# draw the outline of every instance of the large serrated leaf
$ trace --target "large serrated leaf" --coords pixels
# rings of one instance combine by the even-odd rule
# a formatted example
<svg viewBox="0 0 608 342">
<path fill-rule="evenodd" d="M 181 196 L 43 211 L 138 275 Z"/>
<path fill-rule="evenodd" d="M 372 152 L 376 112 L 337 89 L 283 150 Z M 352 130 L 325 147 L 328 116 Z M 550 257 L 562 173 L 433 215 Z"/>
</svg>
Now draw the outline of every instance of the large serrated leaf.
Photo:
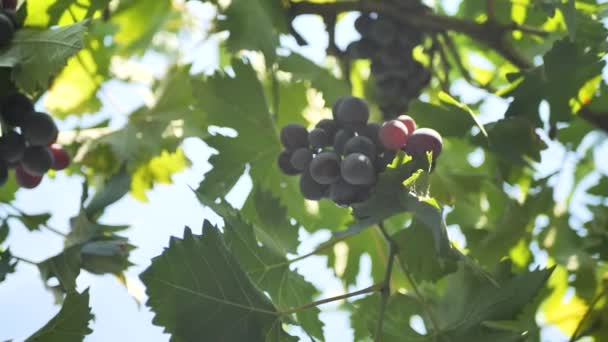
<svg viewBox="0 0 608 342">
<path fill-rule="evenodd" d="M 59 73 L 66 64 L 69 58 L 83 48 L 83 39 L 86 28 L 86 22 L 80 22 L 72 25 L 42 30 L 26 28 L 17 31 L 10 45 L 0 51 L 0 67 L 12 68 L 12 77 L 18 86 L 30 93 L 42 90 L 46 90 L 52 77 Z"/>
<path fill-rule="evenodd" d="M 304 305 L 313 301 L 318 290 L 295 271 L 290 270 L 290 263 L 284 252 L 275 248 L 276 243 L 265 238 L 260 238 L 261 245 L 255 237 L 265 228 L 248 223 L 244 220 L 241 214 L 224 201 L 215 202 L 199 194 L 199 198 L 203 204 L 207 205 L 223 218 L 225 222 L 224 232 L 226 244 L 240 263 L 245 271 L 256 284 L 270 295 L 279 310 L 286 310 Z M 310 334 L 318 338 L 323 338 L 323 324 L 319 318 L 320 309 L 313 308 L 296 313 L 297 322 Z M 284 229 L 296 232 L 296 227 L 282 227 Z"/>
<path fill-rule="evenodd" d="M 165 328 L 175 341 L 199 341 L 203 338 L 210 341 L 282 341 L 288 338 L 282 329 L 278 311 L 265 295 L 257 288 L 226 245 L 219 230 L 206 221 L 203 226 L 203 234 L 199 236 L 193 234 L 189 228 L 185 229 L 183 239 L 172 238 L 169 245 L 160 256 L 154 258 L 151 265 L 140 276 L 147 289 L 148 300 L 146 304 L 155 312 L 154 324 Z"/>
<path fill-rule="evenodd" d="M 58 314 L 53 317 L 47 324 L 27 339 L 26 342 L 74 342 L 83 341 L 86 335 L 89 335 L 92 331 L 89 327 L 89 322 L 93 317 L 89 303 L 89 293 L 87 288 L 83 293 L 71 292 L 66 296 L 64 303 Z"/>
</svg>

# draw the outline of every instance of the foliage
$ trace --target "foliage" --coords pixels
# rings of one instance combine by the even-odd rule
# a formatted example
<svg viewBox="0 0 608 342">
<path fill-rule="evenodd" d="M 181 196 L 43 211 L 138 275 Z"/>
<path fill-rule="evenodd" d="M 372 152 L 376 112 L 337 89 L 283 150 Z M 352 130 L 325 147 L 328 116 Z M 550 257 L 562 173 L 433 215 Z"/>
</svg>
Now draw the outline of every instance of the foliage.
<svg viewBox="0 0 608 342">
<path fill-rule="evenodd" d="M 63 194 L 61 200 L 78 204 L 78 212 L 68 221 L 63 250 L 37 263 L 13 252 L 9 232 L 23 228 L 33 233 L 43 229 L 61 233 L 49 226 L 54 213 L 33 213 L 14 204 L 19 190 L 13 175 L 0 190 L 0 283 L 8 282 L 24 263 L 35 263 L 45 284 L 62 308 L 53 319 L 28 339 L 34 341 L 81 341 L 90 331 L 89 291 L 77 292 L 77 279 L 83 270 L 96 275 L 112 274 L 123 283 L 133 245 L 121 232 L 142 227 L 104 224 L 104 213 L 127 195 L 145 203 L 149 190 L 160 184 L 171 184 L 173 176 L 191 166 L 183 142 L 197 138 L 213 151 L 209 170 L 193 192 L 201 203 L 219 215 L 225 224 L 217 228 L 204 219 L 202 235 L 186 229 L 182 238 L 172 237 L 168 246 L 141 275 L 154 324 L 163 327 L 173 340 L 290 341 L 303 336 L 324 341 L 323 303 L 341 301 L 340 309 L 348 312 L 356 341 L 537 341 L 545 327 L 556 327 L 573 342 L 586 336 L 602 342 L 607 337 L 608 177 L 605 159 L 608 129 L 608 84 L 604 77 L 608 32 L 602 20 L 608 7 L 598 1 L 459 1 L 436 1 L 433 8 L 411 7 L 397 0 L 359 1 L 281 1 L 265 0 L 201 1 L 87 0 L 27 0 L 21 4 L 16 16 L 23 22 L 9 46 L 0 48 L 0 88 L 4 93 L 17 89 L 30 95 L 66 126 L 58 138 L 75 159 L 65 174 L 83 183 L 83 194 Z M 405 27 L 422 32 L 425 37 L 412 56 L 433 74 L 421 98 L 410 103 L 408 113 L 423 127 L 434 127 L 444 138 L 443 151 L 432 173 L 418 168 L 401 152 L 380 178 L 370 199 L 346 209 L 327 200 L 312 202 L 300 197 L 297 181 L 282 174 L 275 161 L 281 149 L 278 133 L 283 125 L 296 122 L 310 128 L 321 119 L 330 117 L 331 107 L 340 96 L 351 94 L 367 99 L 373 120 L 381 121 L 381 98 L 368 60 L 353 60 L 336 44 L 335 25 L 347 23 L 346 12 L 374 12 L 389 15 Z M 293 265 L 318 254 L 341 281 L 346 294 L 318 299 L 320 290 Z M 310 13 L 322 17 L 329 40 L 321 64 L 292 43 L 305 44 L 306 32 L 298 32 L 298 21 Z M 218 47 L 217 64 L 201 72 L 196 65 L 211 56 L 188 53 L 195 38 Z M 330 232 L 332 237 L 307 254 L 299 255 L 303 233 Z M 115 103 L 113 86 L 141 90 L 145 95 L 126 106 Z M 253 188 L 240 199 L 243 206 L 229 205 L 227 198 L 248 177 Z M 214 16 L 209 27 L 201 27 L 196 11 L 207 11 Z M 359 276 L 372 281 L 370 287 L 353 290 Z M 372 262 L 368 272 L 361 272 L 364 255 Z M 149 67 L 146 57 L 163 60 Z"/>
</svg>

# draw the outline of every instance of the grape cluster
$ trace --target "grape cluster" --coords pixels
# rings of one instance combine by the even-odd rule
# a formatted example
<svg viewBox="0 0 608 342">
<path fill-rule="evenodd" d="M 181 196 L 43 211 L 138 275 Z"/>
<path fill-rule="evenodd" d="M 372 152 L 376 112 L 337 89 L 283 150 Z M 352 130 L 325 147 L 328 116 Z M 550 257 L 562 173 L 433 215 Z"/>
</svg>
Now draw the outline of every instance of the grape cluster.
<svg viewBox="0 0 608 342">
<path fill-rule="evenodd" d="M 278 156 L 278 166 L 286 175 L 300 175 L 300 191 L 305 198 L 311 200 L 330 199 L 339 205 L 346 206 L 368 199 L 380 173 L 384 172 L 399 150 L 403 150 L 421 165 L 428 162 L 427 151 L 432 152 L 433 162 L 441 152 L 443 144 L 441 136 L 434 130 L 426 128 L 417 129 L 414 120 L 405 114 L 396 119 L 380 123 L 368 123 L 369 115 L 369 108 L 365 101 L 359 98 L 348 96 L 337 100 L 332 109 L 333 119 L 322 119 L 310 132 L 303 126 L 296 124 L 290 124 L 283 127 L 280 134 L 280 139 L 284 149 Z"/>
<path fill-rule="evenodd" d="M 422 43 L 423 39 L 422 33 L 413 27 L 405 25 L 388 16 L 375 13 L 364 13 L 355 20 L 355 28 L 361 35 L 361 39 L 350 44 L 347 49 L 347 54 L 354 59 L 371 59 L 371 71 L 377 88 L 379 105 L 386 118 L 392 118 L 406 111 L 411 100 L 417 98 L 423 89 L 429 84 L 431 77 L 430 71 L 413 58 L 413 49 Z"/>
<path fill-rule="evenodd" d="M 9 45 L 15 33 L 15 31 L 19 26 L 19 24 L 15 12 L 17 5 L 17 0 L 2 0 L 2 5 L 0 9 L 0 47 L 4 47 Z"/>
<path fill-rule="evenodd" d="M 45 173 L 51 169 L 58 170 L 66 169 L 70 162 L 70 158 L 66 150 L 54 144 L 58 135 L 58 130 L 53 120 L 48 114 L 35 111 L 32 101 L 23 94 L 16 92 L 7 96 L 0 101 L 0 120 L 2 128 L 2 134 L 0 138 L 0 187 L 4 185 L 8 178 L 9 170 L 14 169 L 16 174 L 16 181 L 23 188 L 35 188 L 41 181 Z"/>
</svg>

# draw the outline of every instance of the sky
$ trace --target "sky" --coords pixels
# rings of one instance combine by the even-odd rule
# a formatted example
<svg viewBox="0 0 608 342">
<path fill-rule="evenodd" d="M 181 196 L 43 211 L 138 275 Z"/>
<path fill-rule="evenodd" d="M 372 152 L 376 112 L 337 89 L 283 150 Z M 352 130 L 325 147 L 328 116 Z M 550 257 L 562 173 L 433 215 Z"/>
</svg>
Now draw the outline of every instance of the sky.
<svg viewBox="0 0 608 342">
<path fill-rule="evenodd" d="M 93 332 L 85 341 L 169 341 L 169 336 L 151 323 L 153 315 L 143 304 L 136 301 L 134 297 L 142 298 L 144 289 L 137 277 L 167 245 L 171 235 L 181 237 L 185 226 L 191 227 L 195 233 L 201 233 L 202 222 L 206 219 L 221 226 L 222 220 L 211 211 L 201 206 L 189 188 L 197 186 L 211 167 L 207 161 L 212 152 L 202 141 L 190 138 L 184 142 L 183 149 L 192 163 L 191 169 L 173 176 L 173 185 L 158 185 L 148 193 L 149 202 L 139 202 L 128 196 L 111 206 L 102 217 L 101 222 L 109 224 L 128 224 L 133 227 L 124 234 L 138 248 L 132 252 L 131 261 L 136 264 L 126 272 L 129 286 L 128 290 L 112 276 L 96 276 L 83 271 L 77 281 L 79 291 L 89 288 L 92 308 L 95 318 L 91 325 Z M 10 275 L 0 286 L 0 341 L 11 339 L 21 341 L 41 327 L 59 310 L 51 294 L 44 287 L 36 267 L 20 262 L 17 272 Z M 49 212 L 53 214 L 49 225 L 58 230 L 68 233 L 68 220 L 77 214 L 82 178 L 68 177 L 60 172 L 54 180 L 47 177 L 37 189 L 18 192 L 15 206 L 30 214 Z M 101 112 L 83 121 L 72 117 L 59 123 L 62 130 L 72 129 L 76 125 L 96 122 L 103 118 L 111 118 L 113 128 L 125 123 L 125 115 L 142 104 L 147 90 L 142 86 L 131 86 L 116 82 L 108 82 L 100 93 L 105 105 Z M 13 253 L 35 261 L 40 261 L 62 251 L 62 237 L 46 230 L 30 233 L 13 220 L 8 243 Z M 295 27 L 312 45 L 299 48 L 291 38 L 282 38 L 282 44 L 319 63 L 323 61 L 327 39 L 321 19 L 311 16 L 303 16 L 295 20 Z M 342 285 L 325 266 L 325 257 L 314 256 L 296 265 L 305 278 L 323 290 L 319 299 L 343 293 Z M 193 71 L 209 71 L 217 64 L 218 48 L 213 40 L 198 45 L 199 38 L 184 34 L 179 43 L 192 48 L 183 62 L 193 62 Z M 348 341 L 353 339 L 347 315 L 334 304 L 323 305 L 321 317 L 326 323 L 324 332 L 327 341 Z M 351 14 L 340 21 L 336 32 L 339 47 L 343 48 L 358 36 L 351 26 L 357 15 Z M 229 195 L 227 200 L 238 208 L 242 205 L 251 186 L 251 180 L 245 175 Z M 136 61 L 154 72 L 158 76 L 162 75 L 166 62 L 161 56 L 151 53 Z M 303 242 L 299 252 L 303 254 L 313 249 L 315 245 L 329 238 L 329 232 L 320 232 L 311 236 L 302 231 L 300 237 Z M 560 166 L 560 151 L 553 145 L 550 150 L 542 153 L 548 169 Z M 484 113 L 503 113 L 507 103 L 494 97 L 480 110 Z M 190 2 L 191 9 L 201 20 L 203 27 L 212 14 L 206 6 Z M 479 94 L 462 83 L 457 83 L 452 90 L 472 102 Z M 543 333 L 547 341 L 558 342 L 564 338 L 554 328 Z M 361 275 L 353 289 L 371 285 L 371 280 Z M 370 262 L 365 255 L 362 261 L 362 274 L 369 272 Z M 459 240 L 458 230 L 450 230 L 451 239 Z M 496 118 L 486 114 L 484 121 Z M 114 101 L 107 101 L 110 95 Z"/>
</svg>

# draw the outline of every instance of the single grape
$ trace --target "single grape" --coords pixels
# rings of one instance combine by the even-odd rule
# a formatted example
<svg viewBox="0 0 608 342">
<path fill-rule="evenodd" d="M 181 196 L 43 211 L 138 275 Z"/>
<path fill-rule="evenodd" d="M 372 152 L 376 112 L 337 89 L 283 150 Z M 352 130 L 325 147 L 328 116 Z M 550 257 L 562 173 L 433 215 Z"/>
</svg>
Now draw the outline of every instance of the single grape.
<svg viewBox="0 0 608 342">
<path fill-rule="evenodd" d="M 303 171 L 308 168 L 313 158 L 313 154 L 311 150 L 307 148 L 300 148 L 292 152 L 290 160 L 291 165 L 298 171 Z"/>
<path fill-rule="evenodd" d="M 362 35 L 364 36 L 368 34 L 370 26 L 373 25 L 374 20 L 371 18 L 366 14 L 362 14 L 355 20 L 354 25 L 355 29 Z"/>
<path fill-rule="evenodd" d="M 339 179 L 339 180 L 331 185 L 329 189 L 329 198 L 337 204 L 342 206 L 351 204 L 358 201 L 361 193 L 364 187 L 357 185 L 350 184 L 343 179 Z"/>
<path fill-rule="evenodd" d="M 381 143 L 378 136 L 381 125 L 381 124 L 377 123 L 373 122 L 375 123 L 368 123 L 364 130 L 361 131 L 361 135 L 366 137 L 370 139 L 374 145 L 378 148 L 381 147 Z"/>
<path fill-rule="evenodd" d="M 422 159 L 426 160 L 426 152 L 428 151 L 432 152 L 433 161 L 437 159 L 442 150 L 443 142 L 441 135 L 436 131 L 430 128 L 419 128 L 410 136 L 406 145 L 404 151 L 410 155 L 415 159 Z"/>
<path fill-rule="evenodd" d="M 301 148 L 308 147 L 308 133 L 305 127 L 298 124 L 288 124 L 282 128 L 280 135 L 280 139 L 284 147 L 289 150 L 295 150 Z"/>
<path fill-rule="evenodd" d="M 331 184 L 337 181 L 340 177 L 340 158 L 335 152 L 329 151 L 319 153 L 310 164 L 309 170 L 312 177 L 317 183 L 324 184 Z"/>
<path fill-rule="evenodd" d="M 27 117 L 23 126 L 23 133 L 27 142 L 31 145 L 36 146 L 47 146 L 53 143 L 57 139 L 58 129 L 53 120 L 48 114 L 40 112 L 34 112 Z"/>
<path fill-rule="evenodd" d="M 342 103 L 347 97 L 345 96 L 341 97 L 339 97 L 334 103 L 332 107 L 332 113 L 333 119 L 336 123 L 337 124 L 336 128 L 337 127 L 339 122 L 338 119 L 337 114 L 338 116 L 338 111 Z"/>
<path fill-rule="evenodd" d="M 393 21 L 384 17 L 380 17 L 371 24 L 369 30 L 369 37 L 382 46 L 387 46 L 391 44 L 396 37 L 397 33 L 397 29 Z"/>
<path fill-rule="evenodd" d="M 411 116 L 407 115 L 401 115 L 397 117 L 397 120 L 402 122 L 407 128 L 409 133 L 411 134 L 412 133 L 416 130 L 417 126 L 414 120 Z"/>
<path fill-rule="evenodd" d="M 355 136 L 353 132 L 347 129 L 342 129 L 336 133 L 334 140 L 334 151 L 343 156 L 344 148 L 348 140 Z"/>
<path fill-rule="evenodd" d="M 319 200 L 326 196 L 327 196 L 329 185 L 321 184 L 315 181 L 310 172 L 307 169 L 302 175 L 300 179 L 300 190 L 304 198 L 311 200 Z"/>
<path fill-rule="evenodd" d="M 327 133 L 327 131 L 322 128 L 314 128 L 309 134 L 309 139 L 311 146 L 315 149 L 321 149 L 328 146 L 332 145 L 333 141 L 332 137 Z"/>
<path fill-rule="evenodd" d="M 340 124 L 348 128 L 355 129 L 365 126 L 369 118 L 369 108 L 365 101 L 361 99 L 356 97 L 348 96 L 349 97 L 344 97 L 340 104 L 336 114 L 337 120 Z"/>
<path fill-rule="evenodd" d="M 385 148 L 391 150 L 397 150 L 401 148 L 405 145 L 408 140 L 409 133 L 406 126 L 401 122 L 397 120 L 391 120 L 384 123 L 381 127 L 379 133 L 379 139 Z"/>
<path fill-rule="evenodd" d="M 345 157 L 342 162 L 340 169 L 342 178 L 347 182 L 354 185 L 372 185 L 376 180 L 376 172 L 372 161 L 365 155 L 358 153 L 352 153 Z"/>
<path fill-rule="evenodd" d="M 292 152 L 287 150 L 283 150 L 279 155 L 277 159 L 277 163 L 279 167 L 279 168 L 284 174 L 289 175 L 296 175 L 300 173 L 291 163 Z"/>
<path fill-rule="evenodd" d="M 360 153 L 366 156 L 371 159 L 375 158 L 376 152 L 376 147 L 373 142 L 373 141 L 366 137 L 361 135 L 355 136 L 348 140 L 344 147 L 344 155 L 349 155 L 353 153 Z"/>
<path fill-rule="evenodd" d="M 316 124 L 315 128 L 320 128 L 326 131 L 332 141 L 335 135 L 339 129 L 338 124 L 335 120 L 329 119 L 322 119 Z"/>
<path fill-rule="evenodd" d="M 7 182 L 8 178 L 8 166 L 2 161 L 0 161 L 0 187 L 1 187 Z"/>
<path fill-rule="evenodd" d="M 349 57 L 353 59 L 368 59 L 373 58 L 378 54 L 379 48 L 377 44 L 372 41 L 368 39 L 363 38 L 363 39 L 356 41 L 351 42 L 347 47 L 346 51 Z"/>
<path fill-rule="evenodd" d="M 22 160 L 22 166 L 25 171 L 32 175 L 37 176 L 42 176 L 49 170 L 50 170 L 53 164 L 53 156 L 51 152 L 48 147 L 44 146 L 28 146 L 25 150 Z"/>
<path fill-rule="evenodd" d="M 16 181 L 19 186 L 23 188 L 32 189 L 38 186 L 41 182 L 43 176 L 37 176 L 29 174 L 21 165 L 15 169 Z"/>
<path fill-rule="evenodd" d="M 7 131 L 0 139 L 0 159 L 8 163 L 12 163 L 19 162 L 23 156 L 24 151 L 26 146 L 24 137 L 18 133 L 14 131 Z"/>
<path fill-rule="evenodd" d="M 13 93 L 5 97 L 2 101 L 1 110 L 4 121 L 8 124 L 14 126 L 22 127 L 28 117 L 32 114 L 34 110 L 34 106 L 32 102 L 28 97 L 23 94 L 19 93 Z"/>
<path fill-rule="evenodd" d="M 15 26 L 13 20 L 5 13 L 0 12 L 0 46 L 3 47 L 8 45 L 11 41 L 14 35 L 15 31 Z"/>
<path fill-rule="evenodd" d="M 70 157 L 67 151 L 61 147 L 59 146 L 54 145 L 49 148 L 53 156 L 53 162 L 52 169 L 55 170 L 62 170 L 68 167 L 70 163 Z"/>
</svg>

